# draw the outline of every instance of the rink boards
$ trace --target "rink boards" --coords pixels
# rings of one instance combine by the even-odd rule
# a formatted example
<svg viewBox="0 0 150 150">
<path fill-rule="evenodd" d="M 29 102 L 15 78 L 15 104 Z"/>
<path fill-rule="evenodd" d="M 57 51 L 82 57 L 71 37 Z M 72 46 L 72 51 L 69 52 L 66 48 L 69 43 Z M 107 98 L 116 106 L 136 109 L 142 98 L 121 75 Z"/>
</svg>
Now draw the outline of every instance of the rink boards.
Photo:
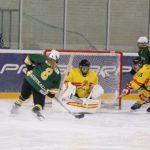
<svg viewBox="0 0 150 150">
<path fill-rule="evenodd" d="M 24 63 L 23 65 L 23 61 L 27 54 L 35 52 L 37 53 L 41 53 L 41 51 L 28 51 L 23 50 L 21 54 L 19 52 L 18 54 L 16 50 L 0 50 L 0 84 L 1 82 L 0 91 L 0 98 L 10 98 L 15 99 L 18 97 L 20 89 L 21 89 L 22 82 L 25 75 L 24 72 L 26 69 Z M 132 77 L 129 72 L 130 72 L 131 68 L 131 64 L 133 57 L 137 56 L 137 54 L 135 53 L 124 53 L 123 60 L 123 74 L 122 87 L 124 87 L 128 81 L 129 82 L 132 78 Z M 135 92 L 134 94 L 130 95 L 126 98 L 124 99 L 136 99 L 137 96 Z M 105 98 L 109 97 L 108 91 L 106 96 L 105 94 L 104 96 Z M 14 53 L 15 52 L 17 53 Z"/>
</svg>

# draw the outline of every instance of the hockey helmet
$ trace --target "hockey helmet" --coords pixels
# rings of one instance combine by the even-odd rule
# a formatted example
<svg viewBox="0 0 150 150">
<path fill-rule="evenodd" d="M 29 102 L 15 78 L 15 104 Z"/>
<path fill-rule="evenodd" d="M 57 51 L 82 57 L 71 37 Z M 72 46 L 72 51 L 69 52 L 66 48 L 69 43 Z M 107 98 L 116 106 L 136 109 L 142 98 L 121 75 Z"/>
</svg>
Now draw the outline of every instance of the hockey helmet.
<svg viewBox="0 0 150 150">
<path fill-rule="evenodd" d="M 79 66 L 81 72 L 83 76 L 86 76 L 88 73 L 90 65 L 90 62 L 88 60 L 84 59 L 80 61 Z"/>
<path fill-rule="evenodd" d="M 140 57 L 135 57 L 133 61 L 134 65 L 132 67 L 131 74 L 133 74 L 133 75 L 143 66 L 144 62 Z"/>
<path fill-rule="evenodd" d="M 80 61 L 79 66 L 86 66 L 90 67 L 90 62 L 88 60 L 84 59 Z"/>
<path fill-rule="evenodd" d="M 147 43 L 148 43 L 148 38 L 146 36 L 142 36 L 138 38 L 137 43 L 144 43 L 142 44 Z"/>
<path fill-rule="evenodd" d="M 53 49 L 49 52 L 51 53 L 48 53 L 48 58 L 54 59 L 54 60 L 58 61 L 60 57 L 60 56 L 59 52 Z"/>
</svg>

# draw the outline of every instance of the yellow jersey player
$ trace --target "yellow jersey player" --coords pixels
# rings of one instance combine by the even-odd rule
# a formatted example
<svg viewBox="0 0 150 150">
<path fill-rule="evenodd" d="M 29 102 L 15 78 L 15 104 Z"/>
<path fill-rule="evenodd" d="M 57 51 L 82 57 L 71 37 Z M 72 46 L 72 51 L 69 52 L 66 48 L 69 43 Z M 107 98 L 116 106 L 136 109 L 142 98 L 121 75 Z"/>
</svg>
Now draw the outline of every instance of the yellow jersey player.
<svg viewBox="0 0 150 150">
<path fill-rule="evenodd" d="M 139 98 L 138 101 L 130 108 L 133 110 L 135 110 L 141 108 L 142 105 L 150 102 L 150 65 L 147 64 L 143 65 L 143 60 L 139 59 L 141 58 L 139 57 L 134 67 L 136 71 L 136 73 L 133 77 L 132 81 L 129 82 L 126 87 L 123 91 L 123 94 L 121 95 L 126 95 L 130 94 L 131 91 L 136 91 L 137 89 L 139 94 Z M 149 112 L 150 112 L 150 107 L 146 110 Z"/>
<path fill-rule="evenodd" d="M 78 68 L 72 68 L 70 69 L 68 74 L 65 78 L 64 82 L 63 89 L 62 99 L 68 99 L 72 97 L 72 99 L 76 101 L 75 103 L 69 103 L 75 106 L 82 107 L 97 107 L 97 105 L 87 105 L 88 102 L 89 104 L 91 100 L 96 100 L 100 95 L 104 93 L 104 92 L 103 88 L 99 85 L 99 81 L 98 76 L 96 72 L 90 69 L 90 63 L 88 60 L 84 59 L 80 61 L 79 66 Z M 86 102 L 86 106 L 85 104 Z"/>
</svg>

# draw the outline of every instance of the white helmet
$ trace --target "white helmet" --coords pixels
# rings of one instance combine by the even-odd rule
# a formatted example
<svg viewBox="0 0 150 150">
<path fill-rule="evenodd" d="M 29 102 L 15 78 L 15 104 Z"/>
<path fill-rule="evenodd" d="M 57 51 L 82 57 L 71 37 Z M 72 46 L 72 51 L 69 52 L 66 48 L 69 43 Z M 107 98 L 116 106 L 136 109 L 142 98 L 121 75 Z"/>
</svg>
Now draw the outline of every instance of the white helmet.
<svg viewBox="0 0 150 150">
<path fill-rule="evenodd" d="M 137 43 L 148 43 L 148 38 L 144 36 L 140 37 L 139 37 L 137 41 Z"/>
<path fill-rule="evenodd" d="M 48 58 L 51 58 L 57 61 L 59 60 L 60 56 L 59 52 L 53 49 L 48 53 Z"/>
</svg>

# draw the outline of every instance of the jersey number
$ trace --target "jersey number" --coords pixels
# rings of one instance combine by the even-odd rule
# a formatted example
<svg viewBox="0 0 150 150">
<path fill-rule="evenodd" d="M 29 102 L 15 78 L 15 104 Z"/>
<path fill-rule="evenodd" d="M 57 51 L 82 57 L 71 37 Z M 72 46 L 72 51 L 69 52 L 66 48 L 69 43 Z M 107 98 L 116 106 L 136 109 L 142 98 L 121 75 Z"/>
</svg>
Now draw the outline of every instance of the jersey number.
<svg viewBox="0 0 150 150">
<path fill-rule="evenodd" d="M 46 68 L 46 70 L 41 73 L 41 76 L 42 80 L 46 80 L 53 72 L 53 69 L 51 68 Z"/>
</svg>

